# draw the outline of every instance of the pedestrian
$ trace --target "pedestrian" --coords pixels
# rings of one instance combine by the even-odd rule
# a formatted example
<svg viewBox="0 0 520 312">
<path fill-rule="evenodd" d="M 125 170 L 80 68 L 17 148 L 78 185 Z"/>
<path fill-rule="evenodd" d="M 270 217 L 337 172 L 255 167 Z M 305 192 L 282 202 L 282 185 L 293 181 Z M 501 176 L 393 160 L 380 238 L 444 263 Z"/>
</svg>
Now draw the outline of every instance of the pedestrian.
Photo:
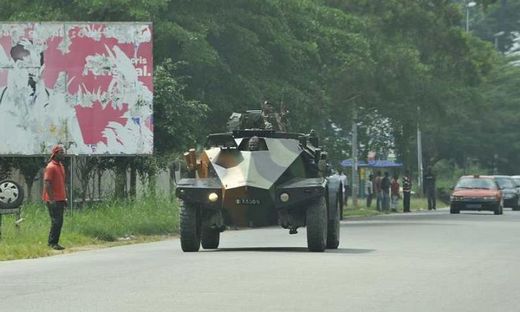
<svg viewBox="0 0 520 312">
<path fill-rule="evenodd" d="M 376 176 L 374 179 L 373 187 L 374 189 L 374 193 L 376 197 L 376 207 L 378 211 L 382 211 L 382 204 L 383 196 L 381 188 L 381 183 L 382 179 L 381 175 L 381 171 L 377 171 Z"/>
<path fill-rule="evenodd" d="M 410 212 L 410 198 L 412 186 L 412 181 L 409 172 L 409 170 L 406 170 L 402 180 L 403 192 L 403 212 Z"/>
<path fill-rule="evenodd" d="M 338 170 L 339 174 L 339 177 L 342 184 L 343 198 L 344 207 L 347 207 L 348 200 L 349 184 L 348 178 L 344 173 L 342 169 L 340 169 Z"/>
<path fill-rule="evenodd" d="M 67 203 L 65 181 L 65 170 L 62 162 L 65 157 L 65 153 L 64 149 L 61 145 L 57 145 L 52 148 L 51 156 L 44 172 L 44 188 L 42 198 L 48 209 L 51 221 L 51 225 L 48 240 L 48 246 L 56 250 L 63 250 L 64 248 L 59 243 L 60 236 L 63 223 L 63 216 Z"/>
<path fill-rule="evenodd" d="M 366 203 L 366 207 L 369 208 L 370 208 L 373 196 L 374 191 L 373 182 L 374 177 L 373 174 L 370 174 L 366 182 L 365 183 Z"/>
<path fill-rule="evenodd" d="M 390 207 L 392 212 L 397 212 L 397 209 L 400 196 L 400 186 L 398 180 L 398 175 L 394 174 L 391 183 L 391 200 Z"/>
<path fill-rule="evenodd" d="M 436 180 L 435 176 L 432 172 L 432 169 L 429 167 L 425 176 L 424 177 L 424 191 L 428 201 L 428 210 L 436 210 L 436 186 L 435 188 Z"/>
<path fill-rule="evenodd" d="M 382 201 L 382 207 L 383 211 L 387 212 L 389 211 L 390 193 L 390 189 L 391 183 L 388 172 L 384 172 L 384 176 L 381 181 Z"/>
</svg>

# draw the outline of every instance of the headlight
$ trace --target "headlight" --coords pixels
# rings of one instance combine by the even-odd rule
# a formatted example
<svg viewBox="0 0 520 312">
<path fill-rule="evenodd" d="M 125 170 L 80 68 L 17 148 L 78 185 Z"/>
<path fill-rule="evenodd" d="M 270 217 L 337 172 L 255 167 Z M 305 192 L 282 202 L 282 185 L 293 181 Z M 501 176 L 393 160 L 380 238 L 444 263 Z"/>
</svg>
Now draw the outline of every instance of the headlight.
<svg viewBox="0 0 520 312">
<path fill-rule="evenodd" d="M 450 199 L 453 201 L 459 201 L 464 200 L 464 197 L 462 196 L 461 196 L 454 195 L 450 196 Z"/>
<path fill-rule="evenodd" d="M 218 200 L 218 196 L 217 194 L 213 192 L 214 193 L 210 193 L 208 197 L 209 201 L 212 202 L 216 202 Z"/>
<path fill-rule="evenodd" d="M 496 200 L 496 197 L 494 196 L 487 196 L 483 197 L 483 200 Z"/>
<path fill-rule="evenodd" d="M 290 201 L 289 200 L 289 194 L 287 193 L 283 193 L 281 194 L 280 195 L 280 200 L 285 203 L 286 202 Z"/>
</svg>

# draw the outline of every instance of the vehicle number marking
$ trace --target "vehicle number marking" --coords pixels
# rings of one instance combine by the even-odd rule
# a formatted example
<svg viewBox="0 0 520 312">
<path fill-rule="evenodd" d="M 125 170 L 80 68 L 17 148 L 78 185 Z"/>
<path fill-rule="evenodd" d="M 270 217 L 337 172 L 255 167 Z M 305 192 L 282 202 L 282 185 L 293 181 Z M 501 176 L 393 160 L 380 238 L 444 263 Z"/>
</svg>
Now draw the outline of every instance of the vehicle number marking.
<svg viewBox="0 0 520 312">
<path fill-rule="evenodd" d="M 236 199 L 236 204 L 241 205 L 260 205 L 261 201 L 258 199 Z"/>
</svg>

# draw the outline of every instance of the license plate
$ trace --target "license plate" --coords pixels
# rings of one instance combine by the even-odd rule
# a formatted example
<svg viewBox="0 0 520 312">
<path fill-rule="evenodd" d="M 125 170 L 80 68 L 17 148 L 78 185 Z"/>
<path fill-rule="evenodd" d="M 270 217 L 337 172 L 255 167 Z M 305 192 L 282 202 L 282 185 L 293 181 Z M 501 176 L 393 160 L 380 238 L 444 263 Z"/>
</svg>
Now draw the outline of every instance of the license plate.
<svg viewBox="0 0 520 312">
<path fill-rule="evenodd" d="M 239 205 L 260 205 L 261 203 L 262 202 L 258 199 L 236 199 L 236 204 Z"/>
<path fill-rule="evenodd" d="M 467 208 L 472 209 L 479 209 L 483 206 L 480 204 L 467 204 L 467 206 L 466 204 Z"/>
</svg>

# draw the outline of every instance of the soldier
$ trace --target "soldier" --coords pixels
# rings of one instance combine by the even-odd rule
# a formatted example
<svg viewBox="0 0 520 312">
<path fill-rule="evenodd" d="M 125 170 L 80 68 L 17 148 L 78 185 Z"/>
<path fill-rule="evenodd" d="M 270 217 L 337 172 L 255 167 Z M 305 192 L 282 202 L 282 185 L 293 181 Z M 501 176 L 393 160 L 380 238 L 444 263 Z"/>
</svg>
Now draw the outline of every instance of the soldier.
<svg viewBox="0 0 520 312">
<path fill-rule="evenodd" d="M 254 136 L 250 138 L 248 144 L 248 150 L 251 151 L 258 151 L 259 149 L 259 138 L 256 136 Z"/>
</svg>

